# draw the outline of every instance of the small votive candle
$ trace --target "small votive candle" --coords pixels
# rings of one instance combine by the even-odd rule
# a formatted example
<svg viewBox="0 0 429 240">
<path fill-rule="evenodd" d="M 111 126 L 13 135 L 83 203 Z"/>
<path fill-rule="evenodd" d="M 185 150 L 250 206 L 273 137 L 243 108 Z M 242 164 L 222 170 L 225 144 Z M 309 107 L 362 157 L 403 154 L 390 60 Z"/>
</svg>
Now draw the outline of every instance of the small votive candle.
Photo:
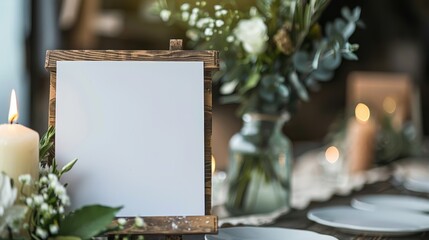
<svg viewBox="0 0 429 240">
<path fill-rule="evenodd" d="M 341 152 L 340 151 L 336 146 L 330 146 L 326 148 L 327 149 L 323 152 L 323 156 L 321 158 L 321 165 L 324 179 L 333 182 L 342 182 L 346 180 L 346 177 L 348 172 L 345 166 L 344 159 Z"/>
</svg>

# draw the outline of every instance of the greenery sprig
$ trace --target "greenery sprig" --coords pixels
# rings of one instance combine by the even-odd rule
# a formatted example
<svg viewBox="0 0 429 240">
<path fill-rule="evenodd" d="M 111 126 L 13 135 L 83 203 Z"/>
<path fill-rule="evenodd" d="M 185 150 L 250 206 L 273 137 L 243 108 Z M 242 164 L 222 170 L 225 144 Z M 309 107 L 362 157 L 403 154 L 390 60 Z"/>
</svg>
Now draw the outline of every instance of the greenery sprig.
<svg viewBox="0 0 429 240">
<path fill-rule="evenodd" d="M 240 113 L 253 112 L 278 115 L 286 111 L 293 111 L 298 101 L 309 101 L 309 90 L 319 89 L 319 83 L 332 79 L 335 70 L 340 66 L 342 59 L 358 60 L 354 52 L 358 49 L 358 45 L 349 43 L 349 39 L 357 27 L 364 24 L 359 20 L 361 11 L 359 7 L 352 10 L 344 7 L 341 12 L 342 17 L 326 24 L 324 35 L 318 22 L 320 16 L 329 3 L 329 0 L 255 0 L 243 2 L 223 0 L 211 5 L 204 1 L 187 1 L 159 0 L 155 8 L 158 12 L 162 20 L 170 24 L 179 23 L 187 29 L 186 33 L 190 41 L 190 47 L 198 49 L 214 49 L 220 51 L 222 60 L 219 71 L 213 79 L 221 84 L 220 90 L 223 95 L 223 103 L 236 102 L 241 104 Z"/>
</svg>

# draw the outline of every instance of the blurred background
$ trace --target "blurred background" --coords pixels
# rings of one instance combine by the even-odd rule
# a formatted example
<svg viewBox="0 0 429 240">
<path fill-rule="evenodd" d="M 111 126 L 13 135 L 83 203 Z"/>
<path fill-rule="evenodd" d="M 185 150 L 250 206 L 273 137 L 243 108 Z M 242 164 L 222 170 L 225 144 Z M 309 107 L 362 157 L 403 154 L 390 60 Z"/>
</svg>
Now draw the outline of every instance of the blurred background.
<svg viewBox="0 0 429 240">
<path fill-rule="evenodd" d="M 44 68 L 45 52 L 50 49 L 119 49 L 127 50 L 136 49 L 148 50 L 155 49 L 168 49 L 169 38 L 183 38 L 186 46 L 185 30 L 177 26 L 168 26 L 149 10 L 154 0 L 89 0 L 0 0 L 0 31 L 2 35 L 0 42 L 0 124 L 7 121 L 10 93 L 12 88 L 16 89 L 18 97 L 20 113 L 20 123 L 31 127 L 41 134 L 47 129 L 48 115 L 49 76 Z M 347 80 L 352 72 L 361 71 L 380 72 L 392 74 L 401 74 L 410 78 L 415 89 L 413 93 L 411 104 L 417 111 L 413 117 L 420 136 L 428 136 L 429 129 L 429 2 L 422 0 L 374 0 L 333 0 L 322 16 L 321 23 L 332 20 L 338 16 L 343 6 L 362 6 L 362 19 L 366 25 L 366 29 L 358 29 L 350 41 L 359 43 L 358 61 L 345 61 L 336 72 L 333 80 L 322 85 L 321 89 L 312 95 L 310 102 L 302 104 L 298 112 L 286 126 L 284 130 L 294 143 L 320 143 L 324 139 L 335 120 L 344 113 L 346 103 Z M 218 167 L 222 169 L 226 166 L 228 139 L 241 128 L 241 121 L 235 113 L 236 105 L 219 105 L 218 85 L 214 85 L 213 153 L 218 161 Z M 248 1 L 242 0 L 243 5 Z"/>
</svg>

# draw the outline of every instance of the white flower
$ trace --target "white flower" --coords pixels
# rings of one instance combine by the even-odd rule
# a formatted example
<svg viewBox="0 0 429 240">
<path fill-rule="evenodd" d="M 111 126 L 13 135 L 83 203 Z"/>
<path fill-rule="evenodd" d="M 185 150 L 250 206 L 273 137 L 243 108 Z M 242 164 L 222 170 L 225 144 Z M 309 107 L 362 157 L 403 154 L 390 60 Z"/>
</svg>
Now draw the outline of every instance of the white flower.
<svg viewBox="0 0 429 240">
<path fill-rule="evenodd" d="M 199 37 L 198 34 L 195 30 L 190 29 L 186 31 L 186 36 L 190 39 L 194 41 L 198 40 Z"/>
<path fill-rule="evenodd" d="M 57 234 L 59 229 L 58 225 L 54 224 L 49 226 L 49 230 L 51 234 Z"/>
<path fill-rule="evenodd" d="M 17 196 L 17 189 L 12 186 L 12 180 L 6 174 L 2 173 L 0 173 L 0 216 L 4 215 L 4 211 L 13 205 Z"/>
<path fill-rule="evenodd" d="M 160 16 L 163 21 L 166 22 L 170 19 L 171 13 L 169 10 L 164 9 L 160 11 Z"/>
<path fill-rule="evenodd" d="M 37 227 L 36 230 L 36 235 L 42 238 L 42 239 L 46 239 L 48 237 L 48 233 L 44 230 L 39 227 Z"/>
<path fill-rule="evenodd" d="M 42 203 L 40 207 L 41 210 L 43 211 L 47 211 L 48 209 L 49 208 L 47 203 Z"/>
<path fill-rule="evenodd" d="M 222 20 L 216 20 L 215 25 L 216 23 L 216 27 L 220 27 L 224 25 L 224 21 Z"/>
<path fill-rule="evenodd" d="M 234 34 L 237 39 L 242 42 L 243 47 L 246 52 L 256 55 L 261 53 L 265 50 L 266 44 L 267 39 L 268 41 L 267 31 L 267 27 L 261 17 L 254 17 L 250 19 L 240 20 L 237 26 L 233 31 Z"/>
<path fill-rule="evenodd" d="M 65 211 L 63 206 L 60 206 L 58 209 L 58 213 L 63 214 L 64 212 Z"/>
<path fill-rule="evenodd" d="M 52 183 L 56 183 L 58 180 L 57 176 L 54 174 L 50 173 L 49 175 L 48 173 L 48 178 L 51 184 Z"/>
<path fill-rule="evenodd" d="M 118 224 L 121 226 L 125 225 L 127 221 L 127 220 L 123 218 L 118 218 L 120 219 L 117 219 Z"/>
<path fill-rule="evenodd" d="M 48 182 L 48 178 L 46 176 L 42 176 L 39 181 L 39 182 L 43 184 L 43 183 L 47 183 Z"/>
<path fill-rule="evenodd" d="M 32 206 L 33 202 L 33 199 L 29 197 L 25 199 L 26 205 L 28 206 Z"/>
<path fill-rule="evenodd" d="M 228 36 L 226 39 L 226 41 L 230 43 L 234 41 L 235 37 L 234 39 L 234 36 Z"/>
<path fill-rule="evenodd" d="M 213 30 L 211 28 L 207 28 L 206 30 L 205 28 L 204 34 L 207 36 L 212 36 L 213 34 Z"/>
<path fill-rule="evenodd" d="M 196 23 L 196 26 L 199 28 L 201 28 L 205 25 L 210 23 L 212 20 L 211 18 L 203 18 L 199 19 Z"/>
<path fill-rule="evenodd" d="M 186 21 L 184 22 L 188 21 L 190 14 L 187 12 L 182 12 L 182 21 Z"/>
<path fill-rule="evenodd" d="M 43 196 L 39 195 L 35 195 L 37 196 L 33 196 L 33 201 L 36 206 L 37 206 L 41 205 L 44 201 Z"/>
<path fill-rule="evenodd" d="M 60 195 L 59 197 L 61 201 L 64 205 L 68 205 L 70 204 L 70 200 L 68 196 L 66 195 L 68 194 L 62 194 L 64 195 Z"/>
<path fill-rule="evenodd" d="M 251 7 L 250 10 L 250 16 L 254 17 L 257 16 L 257 11 L 256 7 Z"/>
<path fill-rule="evenodd" d="M 140 217 L 136 217 L 134 220 L 134 224 L 138 227 L 144 227 L 145 225 L 145 224 L 144 220 Z"/>
<path fill-rule="evenodd" d="M 194 26 L 196 23 L 196 21 L 198 17 L 197 13 L 195 13 L 193 12 L 190 17 L 189 20 L 188 24 L 191 26 Z"/>
<path fill-rule="evenodd" d="M 222 6 L 220 5 L 214 5 L 214 9 L 217 11 L 222 9 Z"/>
<path fill-rule="evenodd" d="M 29 174 L 23 174 L 25 175 L 21 175 L 18 177 L 18 181 L 23 184 L 26 185 L 24 184 L 29 184 L 31 181 L 31 175 Z"/>
<path fill-rule="evenodd" d="M 180 9 L 183 11 L 185 11 L 189 10 L 190 6 L 190 4 L 189 3 L 185 3 L 181 5 Z"/>
<path fill-rule="evenodd" d="M 54 191 L 57 196 L 60 196 L 66 194 L 66 190 L 63 185 L 62 185 L 59 183 L 57 183 L 54 188 Z"/>
</svg>

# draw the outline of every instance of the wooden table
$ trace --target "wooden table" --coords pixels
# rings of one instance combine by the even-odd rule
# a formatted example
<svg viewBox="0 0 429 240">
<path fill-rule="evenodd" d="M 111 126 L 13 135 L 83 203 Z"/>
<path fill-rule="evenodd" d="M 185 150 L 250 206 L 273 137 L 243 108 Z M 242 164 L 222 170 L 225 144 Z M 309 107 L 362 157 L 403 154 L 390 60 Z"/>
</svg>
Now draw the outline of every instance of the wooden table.
<svg viewBox="0 0 429 240">
<path fill-rule="evenodd" d="M 380 235 L 352 234 L 341 232 L 334 228 L 321 225 L 307 219 L 306 215 L 310 209 L 328 206 L 344 205 L 348 205 L 353 197 L 361 195 L 372 194 L 399 194 L 417 196 L 428 198 L 429 194 L 421 194 L 409 191 L 393 184 L 391 180 L 387 181 L 364 186 L 362 190 L 354 192 L 347 196 L 333 196 L 330 200 L 323 202 L 313 202 L 305 210 L 293 210 L 277 219 L 276 222 L 266 226 L 288 228 L 309 230 L 323 234 L 334 236 L 340 240 L 425 240 L 429 240 L 429 232 L 419 233 L 411 236 L 397 237 L 388 237 Z M 183 239 L 192 240 L 203 240 L 204 236 L 197 235 L 199 236 L 187 236 Z M 159 238 L 153 237 L 145 239 L 161 239 Z M 225 228 L 230 226 L 221 226 Z M 287 240 L 287 236 L 285 236 L 285 240 Z"/>
<path fill-rule="evenodd" d="M 399 187 L 395 187 L 390 180 L 365 186 L 361 191 L 355 192 L 348 196 L 343 197 L 339 196 L 335 196 L 327 202 L 313 202 L 304 210 L 294 210 L 281 217 L 274 224 L 268 225 L 270 226 L 290 228 L 310 230 L 323 234 L 334 236 L 341 240 L 391 240 L 406 240 L 429 239 L 429 232 L 420 233 L 412 236 L 396 237 L 386 237 L 381 235 L 371 236 L 360 234 L 357 235 L 344 233 L 339 231 L 334 228 L 321 225 L 311 221 L 306 218 L 307 212 L 311 209 L 320 207 L 340 205 L 348 205 L 353 197 L 361 195 L 381 193 L 386 194 L 401 194 L 425 197 L 429 196 L 428 194 L 421 194 L 408 191 Z"/>
<path fill-rule="evenodd" d="M 306 215 L 310 209 L 329 206 L 344 205 L 348 205 L 353 197 L 361 195 L 382 193 L 385 194 L 400 194 L 424 197 L 428 198 L 429 194 L 422 194 L 411 192 L 398 186 L 396 186 L 390 181 L 381 182 L 365 186 L 362 190 L 355 192 L 347 196 L 335 196 L 329 200 L 324 202 L 313 202 L 305 210 L 293 210 L 281 217 L 273 224 L 267 225 L 267 226 L 288 228 L 309 230 L 337 237 L 340 240 L 420 240 L 425 239 L 429 240 L 429 232 L 420 233 L 412 236 L 396 237 L 387 237 L 380 235 L 350 234 L 339 231 L 334 228 L 321 225 L 307 219 Z M 195 239 L 205 239 L 203 238 L 192 238 Z M 227 225 L 222 227 L 228 227 Z"/>
</svg>

